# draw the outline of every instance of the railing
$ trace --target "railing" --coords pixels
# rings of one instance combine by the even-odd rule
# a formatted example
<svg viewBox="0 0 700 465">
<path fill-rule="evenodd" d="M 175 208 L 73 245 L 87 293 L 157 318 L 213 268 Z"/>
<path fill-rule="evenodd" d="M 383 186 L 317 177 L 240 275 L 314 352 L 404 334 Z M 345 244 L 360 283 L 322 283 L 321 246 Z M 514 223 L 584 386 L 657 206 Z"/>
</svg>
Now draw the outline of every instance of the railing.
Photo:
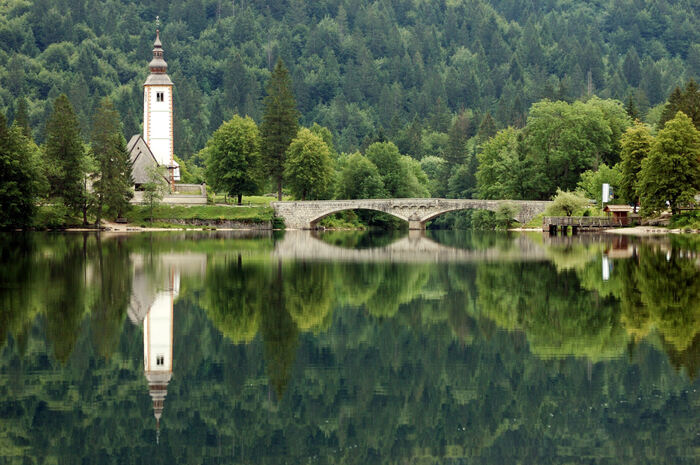
<svg viewBox="0 0 700 465">
<path fill-rule="evenodd" d="M 543 230 L 547 230 L 553 227 L 567 227 L 569 226 L 582 229 L 607 228 L 623 226 L 630 224 L 630 217 L 610 217 L 560 216 L 555 217 L 544 217 L 543 224 Z"/>
</svg>

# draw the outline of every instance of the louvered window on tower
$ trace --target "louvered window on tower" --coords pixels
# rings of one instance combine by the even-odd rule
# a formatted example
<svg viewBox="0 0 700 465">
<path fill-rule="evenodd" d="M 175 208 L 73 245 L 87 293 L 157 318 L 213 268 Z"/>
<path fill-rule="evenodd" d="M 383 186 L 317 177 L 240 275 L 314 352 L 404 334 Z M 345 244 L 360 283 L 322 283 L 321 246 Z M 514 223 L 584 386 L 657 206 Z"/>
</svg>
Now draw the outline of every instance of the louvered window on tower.
<svg viewBox="0 0 700 465">
<path fill-rule="evenodd" d="M 164 356 L 162 355 L 157 355 L 156 358 L 156 365 L 160 366 L 164 365 Z"/>
<path fill-rule="evenodd" d="M 156 94 L 156 98 L 157 102 L 163 102 L 164 100 L 164 93 L 162 92 L 157 92 Z"/>
</svg>

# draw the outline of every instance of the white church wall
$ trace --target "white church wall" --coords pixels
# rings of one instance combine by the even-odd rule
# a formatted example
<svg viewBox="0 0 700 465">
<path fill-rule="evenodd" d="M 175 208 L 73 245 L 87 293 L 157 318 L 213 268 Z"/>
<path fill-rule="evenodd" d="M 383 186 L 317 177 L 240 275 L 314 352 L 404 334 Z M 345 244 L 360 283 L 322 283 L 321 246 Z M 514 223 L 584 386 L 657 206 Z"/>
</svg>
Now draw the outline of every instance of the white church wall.
<svg viewBox="0 0 700 465">
<path fill-rule="evenodd" d="M 172 162 L 173 149 L 172 106 L 172 88 L 169 86 L 157 86 L 147 85 L 144 90 L 144 137 L 154 156 L 159 164 L 170 166 Z"/>
</svg>

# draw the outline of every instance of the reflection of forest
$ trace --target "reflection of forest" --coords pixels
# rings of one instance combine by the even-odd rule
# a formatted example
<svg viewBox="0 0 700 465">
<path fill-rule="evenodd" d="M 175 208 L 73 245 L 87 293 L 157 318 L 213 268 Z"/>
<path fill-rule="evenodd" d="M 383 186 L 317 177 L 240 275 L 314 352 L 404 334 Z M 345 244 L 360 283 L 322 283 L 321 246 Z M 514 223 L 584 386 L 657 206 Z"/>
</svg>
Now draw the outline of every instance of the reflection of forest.
<svg viewBox="0 0 700 465">
<path fill-rule="evenodd" d="M 700 272 L 693 243 L 626 244 L 632 258 L 616 258 L 609 242 L 567 242 L 545 245 L 550 261 L 501 263 L 330 263 L 270 260 L 273 240 L 241 241 L 218 239 L 188 243 L 126 238 L 100 239 L 94 236 L 14 236 L 0 236 L 0 337 L 0 449 L 9 457 L 33 456 L 47 462 L 70 463 L 80 457 L 103 463 L 137 462 L 149 455 L 152 463 L 173 463 L 185 456 L 204 462 L 254 463 L 303 462 L 316 455 L 326 463 L 436 463 L 479 455 L 482 463 L 505 463 L 515 456 L 530 462 L 580 463 L 580 456 L 595 462 L 693 463 L 696 451 L 695 421 L 700 410 L 700 396 L 691 389 L 700 358 Z M 143 376 L 141 330 L 124 320 L 135 313 L 133 297 L 162 286 L 163 273 L 175 266 L 183 269 L 175 325 L 175 376 L 170 385 L 161 446 L 154 455 L 152 411 Z M 613 264 L 607 280 L 602 277 L 603 255 Z"/>
</svg>

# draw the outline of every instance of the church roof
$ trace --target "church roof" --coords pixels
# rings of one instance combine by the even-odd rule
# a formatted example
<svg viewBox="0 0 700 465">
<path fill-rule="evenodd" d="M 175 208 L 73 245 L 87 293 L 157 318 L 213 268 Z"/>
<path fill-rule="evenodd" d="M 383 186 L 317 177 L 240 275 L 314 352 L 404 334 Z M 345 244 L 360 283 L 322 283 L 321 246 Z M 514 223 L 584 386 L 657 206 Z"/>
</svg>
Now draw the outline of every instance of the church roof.
<svg viewBox="0 0 700 465">
<path fill-rule="evenodd" d="M 167 74 L 150 74 L 147 79 L 144 85 L 168 85 L 172 86 L 173 84 L 171 80 Z"/>
<path fill-rule="evenodd" d="M 148 173 L 148 169 L 153 166 L 158 166 L 158 162 L 140 133 L 132 136 L 132 137 L 127 145 L 127 150 L 129 153 L 132 166 L 132 179 L 135 184 L 144 184 L 150 181 Z M 164 176 L 166 183 L 168 178 Z"/>
</svg>

